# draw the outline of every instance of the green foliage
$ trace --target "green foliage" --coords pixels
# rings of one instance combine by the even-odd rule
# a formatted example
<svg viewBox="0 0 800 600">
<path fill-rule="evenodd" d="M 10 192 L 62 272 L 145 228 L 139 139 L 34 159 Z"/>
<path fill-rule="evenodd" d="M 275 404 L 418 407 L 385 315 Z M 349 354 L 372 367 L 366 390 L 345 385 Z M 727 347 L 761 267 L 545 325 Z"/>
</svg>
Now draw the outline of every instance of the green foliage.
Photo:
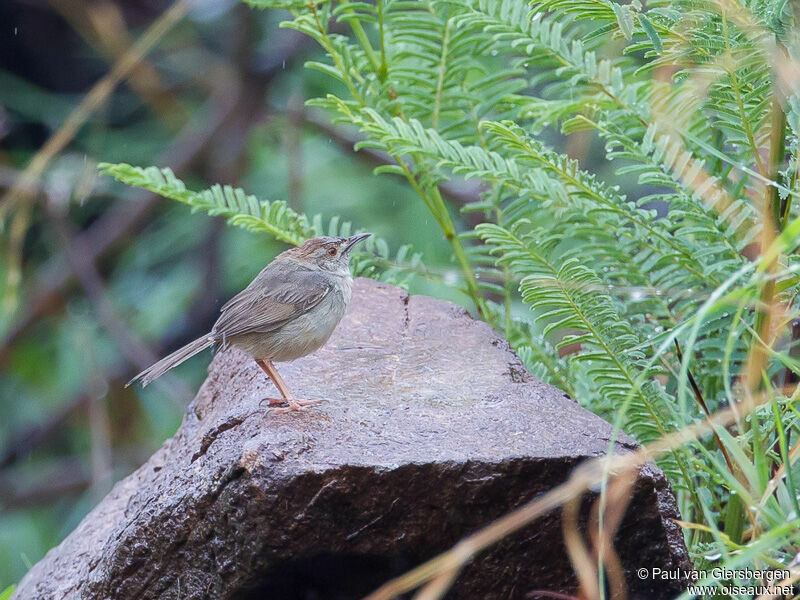
<svg viewBox="0 0 800 600">
<path fill-rule="evenodd" d="M 0 593 L 0 600 L 8 600 L 11 596 L 16 588 L 15 584 L 10 586 L 9 586 L 1 592 Z"/>
<path fill-rule="evenodd" d="M 573 361 L 585 361 L 589 374 L 596 383 L 601 397 L 607 402 L 606 409 L 625 404 L 631 394 L 636 400 L 636 410 L 627 414 L 629 429 L 643 442 L 656 440 L 672 428 L 669 404 L 665 402 L 666 397 L 653 380 L 654 370 L 644 363 L 645 355 L 639 348 L 641 341 L 631 326 L 619 316 L 612 300 L 604 291 L 603 281 L 574 257 L 555 265 L 548 257 L 554 245 L 543 244 L 529 233 L 524 232 L 528 223 L 519 220 L 511 230 L 492 224 L 482 224 L 477 227 L 478 232 L 499 258 L 499 262 L 508 266 L 512 274 L 520 278 L 520 291 L 524 302 L 542 310 L 533 319 L 546 322 L 541 334 L 545 339 L 557 337 L 556 349 L 579 343 L 584 349 L 574 357 Z M 645 371 L 645 385 L 638 385 L 640 371 Z"/>
<path fill-rule="evenodd" d="M 286 202 L 260 200 L 238 188 L 216 185 L 198 192 L 187 189 L 185 184 L 168 168 L 160 169 L 156 167 L 141 168 L 122 163 L 118 164 L 100 163 L 98 167 L 102 173 L 109 175 L 126 184 L 144 189 L 190 206 L 194 210 L 225 218 L 229 224 L 257 233 L 266 233 L 281 241 L 297 246 L 307 238 L 321 235 L 348 236 L 355 233 L 350 222 L 341 222 L 338 217 L 333 217 L 325 228 L 321 216 L 317 215 L 310 219 L 292 210 Z M 402 245 L 393 257 L 386 240 L 372 236 L 353 254 L 352 263 L 354 275 L 374 277 L 394 284 L 404 284 L 411 273 L 425 271 L 419 253 L 413 253 L 409 245 Z"/>
<path fill-rule="evenodd" d="M 800 102 L 795 90 L 779 84 L 781 60 L 798 60 L 795 16 L 782 0 L 721 5 L 703 0 L 620 4 L 607 0 L 547 0 L 530 5 L 523 0 L 380 0 L 370 3 L 249 0 L 253 7 L 289 9 L 291 18 L 282 24 L 317 41 L 325 56 L 306 65 L 330 78 L 332 92 L 308 102 L 363 133 L 355 149 L 374 148 L 391 159 L 375 171 L 405 180 L 427 208 L 450 246 L 461 277 L 455 284 L 467 294 L 478 315 L 503 332 L 533 372 L 567 391 L 585 406 L 609 418 L 641 442 L 652 442 L 706 417 L 706 412 L 758 397 L 766 403 L 730 428 L 672 452 L 661 463 L 678 492 L 687 538 L 701 568 L 709 555 L 720 554 L 728 564 L 783 565 L 798 552 L 798 471 L 789 458 L 798 438 L 797 388 L 783 386 L 797 373 L 796 343 L 787 324 L 797 317 L 799 219 L 797 161 Z M 320 222 L 291 211 L 285 203 L 260 201 L 228 186 L 190 193 L 169 171 L 104 164 L 106 173 L 290 244 L 322 230 Z M 592 173 L 576 158 L 547 144 L 557 134 L 575 136 L 577 155 L 592 134 L 610 163 L 611 173 Z M 444 200 L 441 184 L 480 179 L 480 194 L 459 206 Z M 371 263 L 373 276 L 383 265 Z"/>
<path fill-rule="evenodd" d="M 115 88 L 80 128 L 58 143 L 68 142 L 14 210 L 7 211 L 0 253 L 0 297 L 18 299 L 16 311 L 0 310 L 0 397 L 0 471 L 9 484 L 0 490 L 0 590 L 17 581 L 52 547 L 61 542 L 116 481 L 133 471 L 179 426 L 187 400 L 205 377 L 207 357 L 198 357 L 176 374 L 185 385 L 124 390 L 123 383 L 138 369 L 125 343 L 93 301 L 103 299 L 134 345 L 164 352 L 209 326 L 222 302 L 243 288 L 271 257 L 287 247 L 266 228 L 253 233 L 241 227 L 222 227 L 224 219 L 209 219 L 205 209 L 190 215 L 190 207 L 178 202 L 151 202 L 147 194 L 115 184 L 110 177 L 96 177 L 97 161 L 179 165 L 188 189 L 201 191 L 223 175 L 241 188 L 257 197 L 286 199 L 314 232 L 334 233 L 366 228 L 386 241 L 370 239 L 353 261 L 354 272 L 460 301 L 460 294 L 440 282 L 443 266 L 449 278 L 449 244 L 433 235 L 437 226 L 421 204 L 406 202 L 414 194 L 397 180 L 369 180 L 370 165 L 326 138 L 313 124 L 301 125 L 281 112 L 288 91 L 300 83 L 312 90 L 328 84 L 328 75 L 302 68 L 309 47 L 272 33 L 285 13 L 251 11 L 246 7 L 223 3 L 183 21 L 147 54 L 152 83 L 138 88 L 136 78 Z M 48 138 L 58 130 L 113 59 L 97 35 L 88 40 L 72 29 L 86 20 L 57 18 L 47 11 L 19 5 L 11 10 L 9 49 L 21 59 L 0 68 L 1 135 L 0 182 L 6 194 Z M 86 273 L 95 263 L 103 291 L 88 291 L 76 278 L 55 221 L 62 219 Z M 123 17 L 136 38 L 157 15 L 131 5 Z M 47 22 L 59 43 L 29 45 L 24 40 L 39 39 Z M 220 43 L 220 32 L 238 31 L 244 18 L 252 34 L 229 37 L 234 43 Z M 235 213 L 261 219 L 260 211 L 241 205 Z M 100 418 L 85 409 L 87 400 L 97 398 Z M 55 428 L 45 436 L 30 436 L 42 426 Z M 111 465 L 99 469 L 95 457 L 108 457 Z M 269 57 L 256 65 L 246 57 Z M 103 432 L 106 412 L 111 431 Z"/>
<path fill-rule="evenodd" d="M 141 168 L 122 163 L 118 164 L 100 163 L 98 167 L 102 173 L 109 175 L 126 184 L 145 189 L 162 196 L 189 205 L 193 210 L 206 212 L 212 216 L 220 216 L 226 218 L 231 225 L 239 226 L 251 231 L 261 233 L 268 233 L 280 240 L 296 246 L 312 234 L 306 218 L 291 210 L 285 202 L 258 200 L 255 196 L 246 194 L 243 190 L 229 186 L 214 185 L 209 189 L 198 192 L 188 190 L 183 182 L 168 168 L 160 169 L 155 167 Z"/>
<path fill-rule="evenodd" d="M 702 0 L 621 4 L 606 0 L 544 0 L 387 1 L 374 4 L 341 2 L 288 5 L 293 17 L 283 24 L 316 40 L 328 58 L 308 65 L 336 79 L 339 91 L 310 101 L 341 121 L 359 128 L 365 138 L 357 145 L 386 152 L 395 163 L 375 171 L 404 178 L 427 206 L 449 241 L 478 314 L 503 332 L 534 372 L 571 393 L 585 406 L 612 419 L 642 442 L 652 441 L 704 417 L 706 411 L 734 405 L 753 394 L 774 398 L 771 411 L 756 413 L 728 431 L 673 453 L 663 464 L 679 493 L 684 520 L 699 523 L 686 531 L 701 566 L 706 553 L 776 565 L 794 557 L 797 542 L 777 523 L 797 523 L 797 469 L 787 462 L 790 442 L 798 436 L 792 393 L 782 385 L 796 368 L 787 323 L 796 317 L 798 221 L 797 196 L 798 94 L 776 86 L 776 57 L 798 60 L 795 17 L 785 2 L 736 3 L 726 8 Z M 546 143 L 553 131 L 572 136 L 594 134 L 601 142 L 614 173 L 602 177 Z M 439 192 L 440 183 L 480 178 L 481 196 L 459 208 L 474 226 L 458 228 Z M 744 374 L 766 345 L 770 345 L 755 380 Z M 255 7 L 288 7 L 284 3 L 259 0 Z M 764 314 L 769 304 L 780 308 L 770 321 Z M 757 550 L 741 553 L 745 537 Z M 519 313 L 520 304 L 531 308 L 530 317 Z"/>
</svg>

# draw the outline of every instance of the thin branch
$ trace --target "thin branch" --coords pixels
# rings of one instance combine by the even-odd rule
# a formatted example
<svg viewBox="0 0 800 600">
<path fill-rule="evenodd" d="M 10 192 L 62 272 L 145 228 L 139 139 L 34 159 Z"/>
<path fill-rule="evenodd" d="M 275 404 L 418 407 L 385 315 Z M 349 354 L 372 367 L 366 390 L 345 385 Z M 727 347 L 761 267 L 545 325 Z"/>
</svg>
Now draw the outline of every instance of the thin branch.
<svg viewBox="0 0 800 600">
<path fill-rule="evenodd" d="M 160 16 L 115 64 L 108 74 L 98 81 L 69 116 L 58 131 L 50 137 L 24 170 L 17 185 L 0 197 L 0 219 L 19 200 L 21 191 L 29 187 L 37 181 L 53 158 L 71 141 L 89 117 L 107 98 L 113 91 L 131 72 L 138 63 L 186 13 L 193 0 L 176 0 L 170 8 Z"/>
<path fill-rule="evenodd" d="M 14 436 L 0 453 L 0 471 L 5 470 L 33 452 L 36 448 L 50 440 L 57 431 L 62 428 L 64 423 L 78 411 L 85 409 L 92 398 L 93 388 L 82 390 L 67 400 L 58 408 L 41 422 L 24 427 L 18 428 Z M 216 303 L 208 303 L 204 288 L 194 305 L 203 309 L 199 310 L 190 309 L 189 313 L 195 315 L 193 319 L 187 319 L 184 327 L 168 334 L 155 345 L 159 352 L 181 345 L 197 334 L 196 327 L 197 322 L 204 325 L 212 320 L 217 313 Z M 102 379 L 107 382 L 109 388 L 119 388 L 128 380 L 133 373 L 129 362 L 122 360 L 102 373 Z"/>
<path fill-rule="evenodd" d="M 239 87 L 231 82 L 226 82 L 227 90 L 222 89 L 208 101 L 206 109 L 201 111 L 197 119 L 185 127 L 165 151 L 156 158 L 157 164 L 168 164 L 179 173 L 189 168 L 206 150 L 209 143 L 238 105 Z M 91 260 L 96 263 L 106 256 L 123 238 L 141 227 L 150 211 L 157 203 L 159 196 L 139 190 L 131 190 L 87 230 L 76 236 L 76 241 L 85 249 L 84 260 Z M 0 367 L 10 355 L 9 350 L 31 327 L 39 322 L 42 316 L 60 305 L 66 287 L 75 281 L 74 273 L 67 266 L 64 256 L 60 254 L 51 259 L 39 269 L 26 302 L 27 310 L 8 330 L 0 341 Z"/>
<path fill-rule="evenodd" d="M 222 133 L 233 136 L 235 131 L 231 129 L 231 117 L 252 113 L 254 106 L 261 101 L 261 96 L 243 101 L 242 79 L 249 84 L 266 86 L 288 65 L 298 60 L 313 42 L 298 34 L 288 36 L 288 42 L 254 66 L 250 64 L 251 71 L 238 77 L 213 78 L 215 91 L 193 121 L 186 125 L 164 152 L 155 157 L 155 164 L 168 165 L 178 174 L 191 168 L 210 148 L 220 145 L 210 143 Z M 83 242 L 95 264 L 107 255 L 122 239 L 142 226 L 149 212 L 159 201 L 158 195 L 131 188 L 125 193 L 125 197 L 97 220 L 89 229 L 77 237 Z M 60 306 L 65 288 L 75 280 L 72 272 L 66 267 L 63 257 L 58 255 L 41 267 L 26 303 L 27 312 L 16 321 L 0 340 L 0 367 L 7 361 L 10 348 L 45 314 Z M 34 192 L 39 188 L 27 188 Z"/>
<path fill-rule="evenodd" d="M 96 269 L 93 261 L 86 258 L 86 250 L 77 242 L 69 224 L 62 215 L 57 214 L 49 202 L 47 206 L 50 223 L 58 238 L 70 268 L 78 279 L 87 297 L 90 301 L 99 322 L 110 335 L 118 348 L 127 361 L 134 364 L 141 372 L 160 357 L 153 352 L 129 329 L 118 315 L 108 298 L 103 281 Z M 171 380 L 164 387 L 177 403 L 183 403 L 193 396 L 191 390 L 177 380 Z"/>
<path fill-rule="evenodd" d="M 689 382 L 695 396 L 696 400 L 706 415 L 706 419 L 710 418 L 711 414 L 700 389 L 691 371 L 687 369 L 687 374 Z M 733 475 L 738 472 L 734 467 L 734 465 L 721 439 L 716 431 L 712 431 L 715 440 L 722 454 L 729 470 Z M 683 355 L 677 337 L 674 342 L 679 363 L 683 364 Z"/>
<path fill-rule="evenodd" d="M 44 506 L 61 499 L 68 495 L 78 494 L 86 490 L 92 484 L 92 477 L 90 471 L 82 460 L 62 461 L 60 467 L 42 477 L 38 483 L 29 485 L 20 485 L 18 478 L 10 475 L 3 476 L 0 480 L 0 500 L 3 510 L 20 509 L 29 509 L 33 506 Z"/>
<path fill-rule="evenodd" d="M 49 0 L 49 4 L 65 19 L 93 50 L 107 59 L 120 60 L 131 45 L 131 36 L 126 26 L 123 13 L 119 6 L 112 1 L 104 0 L 86 3 L 81 0 Z M 159 73 L 153 65 L 142 57 L 129 74 L 128 83 L 144 102 L 172 129 L 187 120 L 186 110 L 163 82 Z"/>
</svg>

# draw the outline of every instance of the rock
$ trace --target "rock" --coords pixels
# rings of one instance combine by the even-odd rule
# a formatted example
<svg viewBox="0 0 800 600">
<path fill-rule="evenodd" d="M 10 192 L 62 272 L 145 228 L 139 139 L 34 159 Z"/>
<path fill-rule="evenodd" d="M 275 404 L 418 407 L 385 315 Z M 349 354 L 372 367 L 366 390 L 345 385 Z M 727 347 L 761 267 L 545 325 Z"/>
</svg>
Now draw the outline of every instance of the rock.
<svg viewBox="0 0 800 600">
<path fill-rule="evenodd" d="M 12 597 L 19 599 L 201 599 L 358 599 L 389 578 L 450 547 L 467 534 L 563 481 L 578 462 L 606 451 L 613 428 L 552 387 L 532 378 L 499 335 L 453 304 L 421 296 L 408 297 L 400 288 L 358 279 L 350 311 L 327 345 L 315 354 L 278 367 L 297 397 L 324 399 L 323 405 L 302 413 L 274 414 L 259 406 L 259 400 L 276 392 L 255 364 L 235 349 L 217 354 L 177 433 L 138 470 L 118 484 L 65 540 L 30 570 Z M 563 546 L 559 512 L 537 521 L 478 556 L 460 575 L 448 598 L 525 598 L 533 589 L 572 593 L 576 584 Z M 640 471 L 631 503 L 617 538 L 617 550 L 625 568 L 631 598 L 671 598 L 681 584 L 640 580 L 636 568 L 689 568 L 675 502 L 662 472 L 650 465 Z M 619 452 L 633 448 L 633 441 L 624 437 L 617 445 Z"/>
</svg>

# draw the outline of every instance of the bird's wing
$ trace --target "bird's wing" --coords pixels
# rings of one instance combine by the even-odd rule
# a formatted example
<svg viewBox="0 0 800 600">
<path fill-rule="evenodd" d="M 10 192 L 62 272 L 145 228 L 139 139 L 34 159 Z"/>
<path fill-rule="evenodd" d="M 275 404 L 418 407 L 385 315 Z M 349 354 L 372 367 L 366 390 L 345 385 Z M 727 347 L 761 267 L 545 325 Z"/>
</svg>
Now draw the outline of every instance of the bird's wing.
<svg viewBox="0 0 800 600">
<path fill-rule="evenodd" d="M 322 275 L 308 271 L 291 270 L 290 272 L 281 272 L 270 264 L 245 289 L 223 305 L 220 315 L 211 332 L 217 339 L 224 340 L 232 336 L 247 333 L 259 332 L 263 333 L 277 329 L 313 308 L 331 291 L 332 286 Z"/>
</svg>

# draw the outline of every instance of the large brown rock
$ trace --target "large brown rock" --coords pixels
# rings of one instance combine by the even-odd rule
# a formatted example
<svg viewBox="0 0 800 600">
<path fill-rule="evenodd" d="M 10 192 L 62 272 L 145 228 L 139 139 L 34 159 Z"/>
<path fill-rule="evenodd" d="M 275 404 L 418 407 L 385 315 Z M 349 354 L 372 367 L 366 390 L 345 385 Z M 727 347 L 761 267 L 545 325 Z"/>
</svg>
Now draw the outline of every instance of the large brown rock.
<svg viewBox="0 0 800 600">
<path fill-rule="evenodd" d="M 351 309 L 327 346 L 309 357 L 278 367 L 298 397 L 324 399 L 323 405 L 302 413 L 276 414 L 265 411 L 258 402 L 276 392 L 257 366 L 236 350 L 216 355 L 207 378 L 177 432 L 146 464 L 117 485 L 61 545 L 53 549 L 21 582 L 14 598 L 56 599 L 321 599 L 358 598 L 387 579 L 451 546 L 465 535 L 563 481 L 578 462 L 606 451 L 613 428 L 555 389 L 531 377 L 503 340 L 488 325 L 473 320 L 458 306 L 366 280 L 357 280 Z M 576 584 L 563 547 L 559 514 L 549 515 L 478 556 L 461 574 L 448 598 L 524 598 L 532 589 L 571 592 Z M 616 543 L 633 598 L 670 597 L 676 587 L 637 579 L 635 568 L 686 568 L 688 561 L 681 533 L 671 520 L 679 515 L 663 473 L 650 465 L 642 470 Z M 626 437 L 617 446 L 620 452 L 632 446 Z"/>
</svg>

